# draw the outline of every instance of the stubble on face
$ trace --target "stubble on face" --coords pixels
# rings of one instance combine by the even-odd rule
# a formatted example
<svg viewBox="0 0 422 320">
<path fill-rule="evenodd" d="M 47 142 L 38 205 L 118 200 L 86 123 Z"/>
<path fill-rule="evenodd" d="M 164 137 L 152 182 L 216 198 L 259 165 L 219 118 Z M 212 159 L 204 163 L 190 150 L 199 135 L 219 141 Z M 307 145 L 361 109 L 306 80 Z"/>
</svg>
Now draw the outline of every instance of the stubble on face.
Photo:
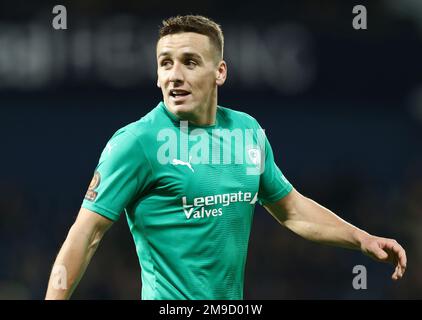
<svg viewBox="0 0 422 320">
<path fill-rule="evenodd" d="M 211 45 L 210 40 L 207 36 L 195 33 L 179 33 L 165 36 L 158 41 L 157 46 L 157 66 L 158 82 L 162 91 L 165 104 L 173 113 L 182 118 L 191 119 L 194 123 L 196 118 L 199 122 L 207 121 L 207 113 L 216 108 L 217 101 L 216 86 L 216 78 L 217 62 L 215 49 Z"/>
</svg>

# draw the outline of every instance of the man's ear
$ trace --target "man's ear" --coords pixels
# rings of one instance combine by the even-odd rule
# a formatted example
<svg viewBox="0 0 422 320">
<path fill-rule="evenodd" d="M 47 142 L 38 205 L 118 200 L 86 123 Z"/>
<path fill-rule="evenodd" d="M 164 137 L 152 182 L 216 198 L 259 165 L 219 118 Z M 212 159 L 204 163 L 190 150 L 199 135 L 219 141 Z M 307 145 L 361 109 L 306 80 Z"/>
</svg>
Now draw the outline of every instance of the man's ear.
<svg viewBox="0 0 422 320">
<path fill-rule="evenodd" d="M 157 87 L 160 88 L 161 88 L 158 78 L 157 80 Z"/>
<path fill-rule="evenodd" d="M 227 77 L 227 65 L 225 61 L 223 60 L 219 62 L 218 68 L 216 72 L 216 84 L 219 86 L 223 85 Z"/>
</svg>

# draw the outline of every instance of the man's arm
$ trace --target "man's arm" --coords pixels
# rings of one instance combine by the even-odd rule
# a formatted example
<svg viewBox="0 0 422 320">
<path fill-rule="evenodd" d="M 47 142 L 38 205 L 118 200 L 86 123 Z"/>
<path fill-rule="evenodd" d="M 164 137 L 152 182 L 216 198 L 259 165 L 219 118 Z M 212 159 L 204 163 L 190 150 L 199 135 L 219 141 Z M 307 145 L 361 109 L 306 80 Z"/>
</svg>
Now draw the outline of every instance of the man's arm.
<svg viewBox="0 0 422 320">
<path fill-rule="evenodd" d="M 282 225 L 306 239 L 317 242 L 327 244 L 359 250 L 377 261 L 393 263 L 396 267 L 391 279 L 397 280 L 401 278 L 405 272 L 407 260 L 405 250 L 395 240 L 374 236 L 348 223 L 327 209 L 293 189 L 287 196 L 276 202 L 271 204 L 266 204 L 265 207 Z"/>
<path fill-rule="evenodd" d="M 113 222 L 85 208 L 81 208 L 75 222 L 71 228 L 54 264 L 53 269 L 51 274 L 45 299 L 69 299 L 84 273 L 104 234 L 112 224 Z M 65 279 L 59 279 L 57 278 L 65 276 Z"/>
</svg>

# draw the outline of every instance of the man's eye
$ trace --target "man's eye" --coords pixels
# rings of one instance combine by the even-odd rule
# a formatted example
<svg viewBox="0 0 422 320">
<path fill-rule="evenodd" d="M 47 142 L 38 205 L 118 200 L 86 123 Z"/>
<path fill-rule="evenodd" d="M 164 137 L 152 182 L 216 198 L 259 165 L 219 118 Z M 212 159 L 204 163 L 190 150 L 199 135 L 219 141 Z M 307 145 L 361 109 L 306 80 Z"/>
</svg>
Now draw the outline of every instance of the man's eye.
<svg viewBox="0 0 422 320">
<path fill-rule="evenodd" d="M 161 66 L 166 67 L 172 66 L 171 65 L 171 61 L 167 60 L 163 60 L 161 63 Z"/>
<path fill-rule="evenodd" d="M 193 60 L 188 60 L 186 63 L 187 66 L 190 67 L 195 67 L 197 64 L 197 62 Z"/>
</svg>

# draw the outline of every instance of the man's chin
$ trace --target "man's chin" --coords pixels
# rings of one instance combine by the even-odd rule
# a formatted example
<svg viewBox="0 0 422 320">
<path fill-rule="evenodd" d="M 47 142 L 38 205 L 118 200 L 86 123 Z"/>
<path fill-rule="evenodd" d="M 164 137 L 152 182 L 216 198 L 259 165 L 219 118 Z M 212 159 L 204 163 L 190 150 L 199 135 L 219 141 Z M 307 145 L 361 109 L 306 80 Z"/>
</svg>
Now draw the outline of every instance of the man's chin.
<svg viewBox="0 0 422 320">
<path fill-rule="evenodd" d="M 171 103 L 170 106 L 171 107 L 171 111 L 177 115 L 177 116 L 181 117 L 184 115 L 192 114 L 193 113 L 195 108 L 190 104 L 175 104 Z"/>
</svg>

